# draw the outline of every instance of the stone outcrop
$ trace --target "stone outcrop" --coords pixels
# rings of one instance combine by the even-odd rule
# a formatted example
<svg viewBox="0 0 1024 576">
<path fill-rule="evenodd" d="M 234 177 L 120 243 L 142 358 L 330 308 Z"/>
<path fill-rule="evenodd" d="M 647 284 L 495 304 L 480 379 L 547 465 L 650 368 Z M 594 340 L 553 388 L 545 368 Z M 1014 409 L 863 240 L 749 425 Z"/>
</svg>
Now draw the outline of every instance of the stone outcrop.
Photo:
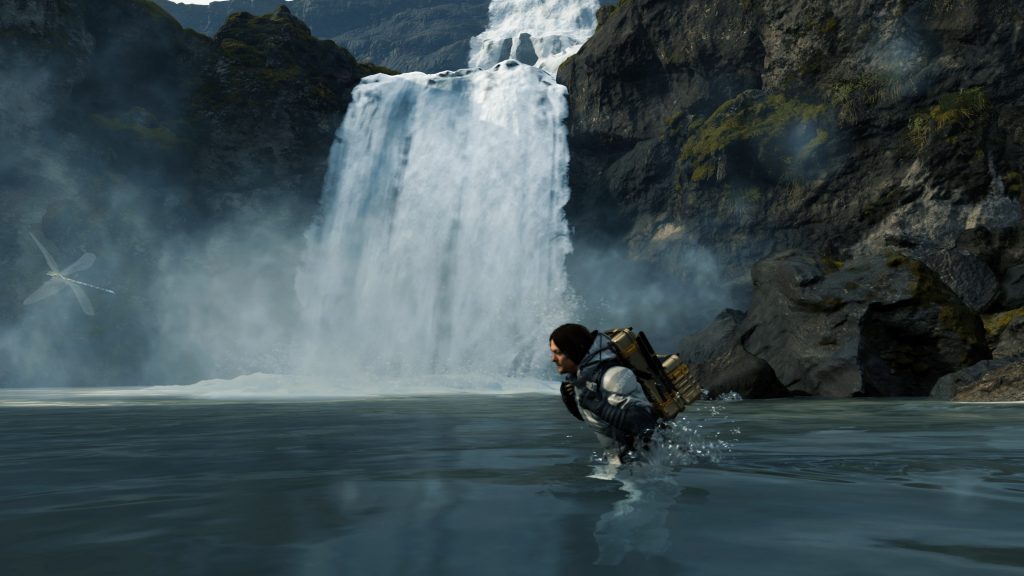
<svg viewBox="0 0 1024 576">
<path fill-rule="evenodd" d="M 834 397 L 927 395 L 938 378 L 989 357 L 981 320 L 923 264 L 899 255 L 863 257 L 846 262 L 822 261 L 803 253 L 788 252 L 760 261 L 753 269 L 754 294 L 750 311 L 735 331 L 744 351 L 766 362 L 790 393 Z"/>
<path fill-rule="evenodd" d="M 964 402 L 1024 402 L 1024 364 L 1024 360 L 1018 359 L 996 359 L 982 362 L 965 369 L 943 377 L 937 382 L 930 396 L 937 399 Z"/>
<path fill-rule="evenodd" d="M 728 351 L 738 339 L 737 330 L 746 317 L 746 312 L 732 309 L 726 309 L 719 313 L 711 323 L 700 331 L 684 338 L 678 348 L 678 354 L 683 361 L 689 364 L 704 363 Z"/>
<path fill-rule="evenodd" d="M 607 246 L 627 247 L 628 256 L 677 280 L 693 273 L 679 264 L 679 254 L 697 250 L 710 255 L 731 308 L 750 309 L 740 324 L 725 327 L 721 318 L 683 344 L 697 366 L 734 349 L 719 338 L 737 338 L 745 352 L 766 362 L 789 392 L 831 396 L 928 394 L 938 378 L 991 356 L 1012 357 L 1023 351 L 1013 328 L 988 347 L 977 314 L 995 315 L 1024 304 L 1020 267 L 1024 264 L 1020 203 L 1024 188 L 1024 39 L 1024 8 L 1016 4 L 882 0 L 863 2 L 749 2 L 626 0 L 601 10 L 596 34 L 557 74 L 570 93 L 571 200 L 565 211 L 576 229 L 574 261 L 586 262 Z M 699 326 L 678 324 L 681 333 L 693 333 Z M 794 248 L 802 253 L 769 257 Z"/>
<path fill-rule="evenodd" d="M 747 399 L 770 398 L 789 396 L 789 392 L 779 381 L 774 371 L 767 362 L 748 353 L 740 343 L 739 329 L 746 316 L 744 312 L 727 309 L 719 314 L 705 329 L 684 339 L 678 352 L 683 361 L 689 364 L 691 373 L 710 399 L 714 399 L 730 392 L 738 394 Z"/>
<path fill-rule="evenodd" d="M 0 354 L 0 381 L 12 386 L 13 373 L 35 370 L 35 379 L 23 385 L 75 385 L 78 371 L 105 385 L 136 385 L 154 354 L 149 348 L 165 328 L 154 313 L 155 300 L 167 294 L 159 279 L 163 267 L 202 267 L 203 250 L 182 256 L 228 223 L 249 222 L 254 229 L 271 220 L 274 234 L 299 242 L 319 201 L 330 146 L 359 79 L 377 68 L 360 63 L 333 42 L 313 37 L 308 27 L 283 8 L 264 16 L 238 14 L 212 39 L 186 29 L 149 0 L 44 0 L 0 4 L 0 203 L 0 263 L 8 275 L 0 287 L 0 336 L 8 343 L 47 341 L 45 354 L 62 362 L 26 368 L 16 352 Z M 106 286 L 116 278 L 117 301 L 95 298 L 96 317 L 68 314 L 57 297 L 44 305 L 22 306 L 22 301 L 44 280 L 45 264 L 25 231 L 33 231 L 65 266 L 87 251 L 97 254 L 96 263 L 82 279 Z M 268 278 L 286 277 L 292 262 L 280 258 L 260 271 Z M 181 377 L 198 379 L 206 375 L 188 360 L 179 361 Z M 62 338 L 48 338 L 56 325 Z M 168 351 L 163 360 L 176 362 Z"/>
<path fill-rule="evenodd" d="M 255 16 L 245 12 L 233 14 L 213 38 L 215 57 L 202 72 L 200 84 L 189 104 L 197 145 L 204 153 L 196 155 L 192 170 L 196 177 L 193 188 L 216 191 L 209 196 L 196 198 L 214 210 L 255 200 L 271 201 L 285 189 L 298 196 L 296 206 L 315 207 L 327 167 L 328 152 L 351 98 L 352 89 L 369 70 L 360 67 L 350 53 L 330 41 L 315 39 L 306 25 L 282 6 L 269 15 Z M 225 182 L 225 171 L 233 176 Z"/>
<path fill-rule="evenodd" d="M 723 353 L 715 356 L 707 362 L 690 366 L 695 379 L 706 393 L 709 399 L 714 399 L 729 393 L 735 393 L 746 399 L 757 399 L 787 397 L 791 394 L 781 383 L 769 363 L 747 352 L 740 343 Z"/>
<path fill-rule="evenodd" d="M 333 40 L 351 51 L 361 61 L 368 61 L 397 70 L 433 72 L 466 68 L 470 49 L 469 40 L 487 27 L 489 0 L 348 0 L 341 2 L 326 0 L 300 0 L 284 4 L 299 18 L 308 24 L 315 36 Z M 212 37 L 232 14 L 238 12 L 269 13 L 283 4 L 282 0 L 229 0 L 206 5 L 184 5 L 165 0 L 154 0 L 185 26 Z"/>
<path fill-rule="evenodd" d="M 961 236 L 972 230 L 1007 241 L 1019 226 L 1024 167 L 1024 60 L 1020 35 L 1024 14 L 1020 4 L 883 0 L 865 2 L 751 2 L 625 0 L 605 12 L 594 37 L 559 70 L 558 79 L 570 89 L 571 200 L 567 212 L 583 248 L 608 242 L 628 245 L 632 256 L 672 270 L 670 245 L 698 246 L 712 252 L 727 280 L 745 277 L 754 261 L 784 249 L 802 249 L 838 259 L 896 249 L 918 256 L 956 248 Z M 1023 262 L 986 262 L 1002 282 L 1005 269 Z M 988 288 L 975 296 L 987 301 Z"/>
</svg>

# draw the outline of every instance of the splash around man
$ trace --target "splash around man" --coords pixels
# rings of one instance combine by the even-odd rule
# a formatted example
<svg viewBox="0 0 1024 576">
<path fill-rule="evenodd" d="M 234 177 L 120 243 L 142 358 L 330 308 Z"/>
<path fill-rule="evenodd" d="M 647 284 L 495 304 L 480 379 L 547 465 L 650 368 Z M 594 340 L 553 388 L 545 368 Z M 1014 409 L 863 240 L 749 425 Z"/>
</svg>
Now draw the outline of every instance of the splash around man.
<svg viewBox="0 0 1024 576">
<path fill-rule="evenodd" d="M 632 371 L 623 364 L 605 335 L 578 324 L 564 324 L 553 331 L 549 339 L 552 361 L 565 379 L 561 385 L 561 397 L 570 413 L 578 419 L 586 422 L 594 431 L 610 462 L 619 462 L 631 460 L 635 450 L 646 442 L 657 424 L 657 418 L 652 414 L 651 405 Z"/>
</svg>

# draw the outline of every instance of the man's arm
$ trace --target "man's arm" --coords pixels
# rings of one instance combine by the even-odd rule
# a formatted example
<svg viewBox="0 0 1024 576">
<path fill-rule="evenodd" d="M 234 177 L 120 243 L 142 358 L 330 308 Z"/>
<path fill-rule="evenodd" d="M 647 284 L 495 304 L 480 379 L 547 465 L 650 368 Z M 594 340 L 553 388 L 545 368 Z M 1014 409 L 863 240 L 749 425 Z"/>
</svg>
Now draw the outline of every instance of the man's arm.
<svg viewBox="0 0 1024 576">
<path fill-rule="evenodd" d="M 588 388 L 581 394 L 579 405 L 593 413 L 618 431 L 634 437 L 648 429 L 653 429 L 658 421 L 653 414 L 639 384 L 631 371 L 621 367 L 608 370 L 603 378 L 602 387 L 608 394 L 608 401 L 604 401 L 601 394 Z"/>
<path fill-rule="evenodd" d="M 573 383 L 567 380 L 562 382 L 560 389 L 562 400 L 569 412 L 576 418 L 582 421 L 583 417 L 579 410 L 579 407 L 576 400 Z"/>
</svg>

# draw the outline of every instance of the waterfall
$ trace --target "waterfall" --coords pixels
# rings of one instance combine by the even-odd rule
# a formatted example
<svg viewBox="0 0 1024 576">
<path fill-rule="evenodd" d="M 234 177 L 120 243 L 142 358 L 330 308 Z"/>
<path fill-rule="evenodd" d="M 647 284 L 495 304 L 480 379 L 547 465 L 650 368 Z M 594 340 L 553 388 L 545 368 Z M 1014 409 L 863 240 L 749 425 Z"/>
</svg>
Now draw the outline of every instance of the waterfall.
<svg viewBox="0 0 1024 576">
<path fill-rule="evenodd" d="M 510 58 L 544 69 L 554 76 L 560 63 L 576 52 L 590 36 L 596 26 L 595 14 L 598 6 L 597 0 L 588 1 L 530 0 L 492 0 L 489 9 L 489 28 L 471 40 L 470 68 L 485 68 Z"/>
<path fill-rule="evenodd" d="M 569 200 L 566 92 L 549 73 L 593 31 L 597 0 L 493 0 L 490 9 L 491 25 L 472 42 L 471 69 L 430 75 L 416 72 L 396 76 L 374 75 L 358 85 L 331 152 L 324 190 L 322 220 L 308 233 L 308 246 L 295 283 L 307 340 L 301 344 L 301 365 L 313 372 L 369 372 L 404 375 L 476 372 L 525 375 L 547 365 L 546 335 L 556 325 L 573 317 L 564 260 L 572 248 L 562 207 Z M 538 67 L 502 58 L 525 51 L 528 42 Z"/>
</svg>

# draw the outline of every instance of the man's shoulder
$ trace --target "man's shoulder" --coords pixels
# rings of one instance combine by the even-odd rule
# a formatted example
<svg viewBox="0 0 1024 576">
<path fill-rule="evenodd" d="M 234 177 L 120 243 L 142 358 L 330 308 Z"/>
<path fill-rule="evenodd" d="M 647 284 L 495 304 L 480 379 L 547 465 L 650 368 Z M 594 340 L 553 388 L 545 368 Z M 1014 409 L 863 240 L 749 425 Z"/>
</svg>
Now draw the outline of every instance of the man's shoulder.
<svg viewBox="0 0 1024 576">
<path fill-rule="evenodd" d="M 628 368 L 624 366 L 612 366 L 605 371 L 602 380 L 602 386 L 607 392 L 627 395 L 637 389 L 639 385 L 633 372 Z"/>
</svg>

